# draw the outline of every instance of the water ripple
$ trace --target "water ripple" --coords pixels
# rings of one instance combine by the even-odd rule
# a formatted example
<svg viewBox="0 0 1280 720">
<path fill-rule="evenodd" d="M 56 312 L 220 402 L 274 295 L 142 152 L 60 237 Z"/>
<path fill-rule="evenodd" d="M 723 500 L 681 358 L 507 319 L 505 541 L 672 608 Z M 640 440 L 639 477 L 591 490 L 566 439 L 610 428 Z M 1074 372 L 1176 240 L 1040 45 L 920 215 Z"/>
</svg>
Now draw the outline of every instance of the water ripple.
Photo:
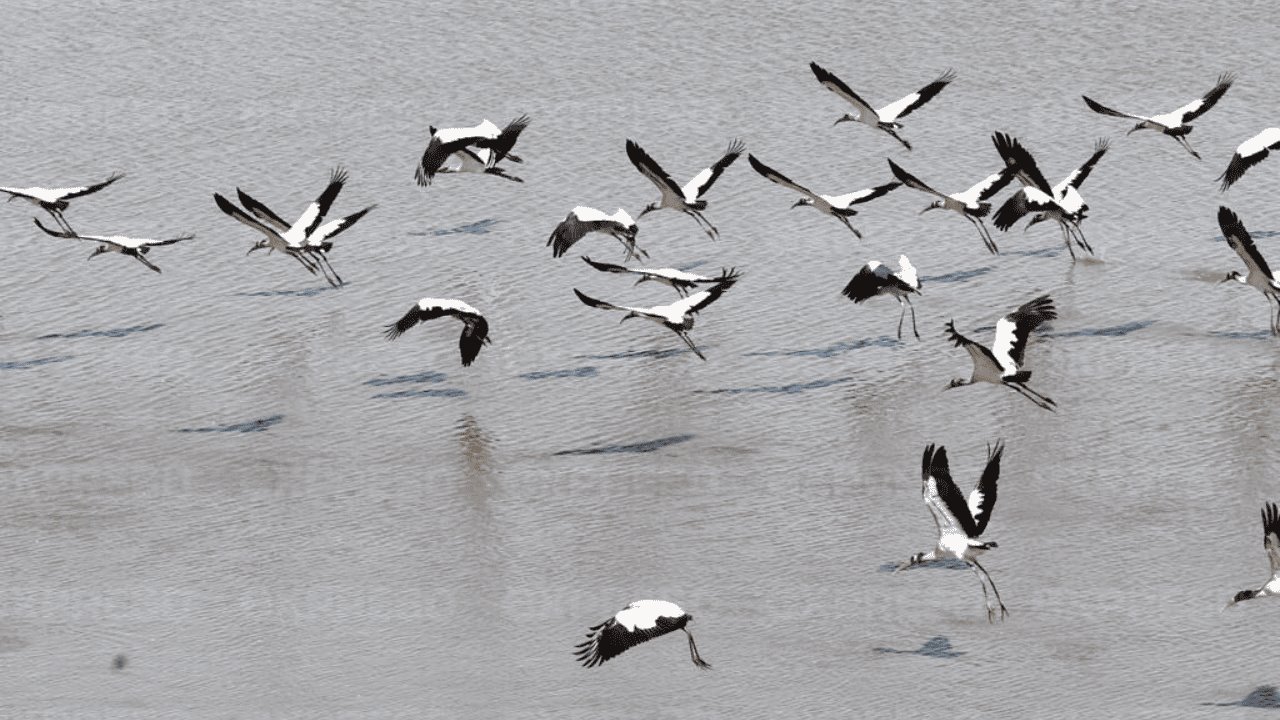
<svg viewBox="0 0 1280 720">
<path fill-rule="evenodd" d="M 1043 334 L 1048 337 L 1065 337 L 1096 336 L 1119 337 L 1150 327 L 1155 324 L 1156 320 L 1144 320 L 1103 328 L 1094 328 Z"/>
<path fill-rule="evenodd" d="M 71 355 L 65 355 L 63 356 L 55 356 L 16 361 L 0 361 L 0 370 L 23 370 L 44 365 L 65 361 L 75 357 Z"/>
<path fill-rule="evenodd" d="M 882 336 L 877 338 L 869 338 L 853 341 L 843 341 L 824 348 L 817 348 L 781 351 L 760 351 L 744 353 L 743 356 L 780 357 L 812 356 L 826 358 L 852 351 L 872 347 L 891 347 L 902 344 L 898 339 L 888 336 Z"/>
<path fill-rule="evenodd" d="M 427 371 L 417 374 L 386 377 L 379 377 L 364 381 L 363 385 L 376 386 L 380 386 L 409 383 L 437 383 L 444 382 L 447 378 L 447 374 L 431 371 Z"/>
<path fill-rule="evenodd" d="M 545 371 L 538 371 L 530 372 L 518 375 L 519 378 L 529 380 L 537 380 L 553 378 L 582 377 L 593 377 L 597 375 L 597 369 L 593 366 L 588 365 L 569 369 Z"/>
<path fill-rule="evenodd" d="M 230 432 L 246 433 L 251 432 L 262 432 L 284 420 L 284 415 L 278 414 L 271 416 L 233 424 L 191 428 L 180 428 L 177 432 L 187 433 Z"/>
<path fill-rule="evenodd" d="M 66 333 L 56 333 L 39 336 L 36 339 L 69 339 L 89 337 L 123 337 L 129 335 L 154 330 L 165 326 L 162 322 L 148 325 L 139 325 L 101 330 L 83 330 Z"/>
<path fill-rule="evenodd" d="M 652 452 L 665 447 L 685 442 L 694 438 L 694 434 L 682 434 L 673 436 L 635 443 L 627 444 L 617 444 L 580 449 L 566 450 L 553 453 L 558 456 L 571 455 L 586 455 L 624 453 L 639 453 Z"/>
<path fill-rule="evenodd" d="M 407 234 L 414 236 L 445 236 L 457 234 L 464 234 L 475 235 L 488 234 L 493 226 L 500 222 L 496 219 L 485 219 L 447 229 L 433 229 L 426 231 L 412 231 Z"/>
<path fill-rule="evenodd" d="M 851 376 L 841 377 L 841 378 L 817 380 L 784 385 L 766 386 L 754 386 L 734 388 L 723 388 L 711 390 L 698 390 L 693 392 L 708 394 L 727 394 L 732 395 L 754 393 L 785 394 L 793 394 L 803 392 L 807 390 L 817 389 L 848 382 L 852 380 Z"/>
<path fill-rule="evenodd" d="M 377 394 L 370 396 L 373 398 L 401 398 L 424 397 L 445 397 L 449 398 L 458 397 L 462 397 L 467 394 L 465 390 L 454 388 L 446 388 L 442 389 L 426 388 L 427 389 L 405 390 Z"/>
<path fill-rule="evenodd" d="M 966 653 L 953 650 L 949 639 L 944 636 L 936 636 L 927 640 L 920 648 L 913 650 L 903 650 L 881 647 L 872 648 L 874 651 L 885 654 L 912 654 L 930 657 L 947 659 L 960 657 Z"/>
</svg>

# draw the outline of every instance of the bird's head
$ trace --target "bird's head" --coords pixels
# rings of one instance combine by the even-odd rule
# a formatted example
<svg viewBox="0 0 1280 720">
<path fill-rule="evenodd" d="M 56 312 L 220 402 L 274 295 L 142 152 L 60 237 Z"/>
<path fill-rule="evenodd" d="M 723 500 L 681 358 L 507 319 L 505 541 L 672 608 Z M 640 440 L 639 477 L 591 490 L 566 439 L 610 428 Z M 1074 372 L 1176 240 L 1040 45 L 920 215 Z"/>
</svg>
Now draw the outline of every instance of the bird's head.
<svg viewBox="0 0 1280 720">
<path fill-rule="evenodd" d="M 899 564 L 894 571 L 895 573 L 900 571 L 923 563 L 925 555 L 925 553 L 916 553 L 910 557 L 907 561 Z"/>
<path fill-rule="evenodd" d="M 833 127 L 843 122 L 857 121 L 860 117 L 856 114 L 852 113 L 846 113 L 839 118 L 833 123 Z"/>
<path fill-rule="evenodd" d="M 796 201 L 791 207 L 792 208 L 803 206 L 808 206 L 813 205 L 813 200 L 807 197 L 803 197 Z"/>
<path fill-rule="evenodd" d="M 637 216 L 636 215 L 637 219 L 644 217 L 648 213 L 655 210 L 659 209 L 659 204 L 656 202 L 648 204 Z M 634 231 L 632 234 L 632 239 L 634 239 Z"/>
<path fill-rule="evenodd" d="M 955 378 L 950 380 L 948 384 L 943 390 L 950 389 L 970 384 L 970 381 L 966 380 L 962 378 Z"/>
<path fill-rule="evenodd" d="M 257 250 L 263 249 L 268 247 L 268 242 L 264 239 L 257 242 L 247 251 L 246 255 L 250 254 Z"/>
<path fill-rule="evenodd" d="M 920 216 L 927 212 L 934 209 L 939 209 L 943 207 L 942 201 L 935 201 L 919 212 Z"/>
<path fill-rule="evenodd" d="M 1244 282 L 1244 279 L 1240 272 L 1236 271 L 1231 271 L 1221 280 L 1220 280 L 1218 284 L 1226 283 L 1231 281 Z"/>
</svg>

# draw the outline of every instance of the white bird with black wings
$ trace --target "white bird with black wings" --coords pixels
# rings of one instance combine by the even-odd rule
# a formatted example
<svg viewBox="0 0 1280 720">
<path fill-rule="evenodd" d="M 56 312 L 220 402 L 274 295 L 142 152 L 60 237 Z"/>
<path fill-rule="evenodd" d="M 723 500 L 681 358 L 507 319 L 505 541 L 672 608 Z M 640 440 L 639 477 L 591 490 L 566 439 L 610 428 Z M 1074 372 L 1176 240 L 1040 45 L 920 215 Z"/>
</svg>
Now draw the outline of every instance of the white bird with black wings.
<svg viewBox="0 0 1280 720">
<path fill-rule="evenodd" d="M 897 570 L 948 558 L 959 560 L 968 564 L 978 577 L 982 586 L 989 622 L 993 621 L 996 612 L 985 587 L 990 583 L 1002 620 L 1008 612 L 993 581 L 976 558 L 987 550 L 996 548 L 998 543 L 978 540 L 988 525 L 997 497 L 997 484 L 1004 445 L 998 440 L 994 447 L 988 446 L 988 460 L 979 481 L 966 500 L 950 475 L 945 447 L 930 444 L 924 451 L 922 463 L 922 496 L 935 521 L 938 537 L 936 548 L 926 553 L 918 553 L 898 566 Z"/>
<path fill-rule="evenodd" d="M 1250 599 L 1280 595 L 1280 510 L 1274 502 L 1267 502 L 1263 507 L 1261 513 L 1264 532 L 1264 547 L 1267 552 L 1270 564 L 1271 576 L 1260 588 L 1241 590 L 1231 600 L 1226 607 L 1231 607 L 1242 601 Z"/>
<path fill-rule="evenodd" d="M 626 152 L 633 165 L 660 190 L 661 196 L 659 200 L 646 206 L 639 214 L 638 219 L 652 211 L 663 208 L 675 209 L 693 217 L 713 241 L 718 238 L 718 231 L 701 213 L 707 206 L 707 201 L 702 198 L 729 165 L 734 162 L 745 148 L 740 140 L 733 140 L 722 157 L 711 166 L 702 170 L 682 187 L 678 186 L 671 177 L 633 140 L 627 139 Z"/>
<path fill-rule="evenodd" d="M 1224 73 L 1219 77 L 1216 85 L 1202 97 L 1198 98 L 1175 110 L 1162 114 L 1148 117 L 1114 110 L 1082 95 L 1083 100 L 1089 108 L 1095 112 L 1105 115 L 1130 119 L 1140 121 L 1127 134 L 1143 129 L 1152 129 L 1174 138 L 1195 158 L 1200 159 L 1200 155 L 1190 146 L 1185 136 L 1194 129 L 1187 123 L 1197 118 L 1212 108 L 1231 86 L 1234 80 L 1234 74 Z"/>
<path fill-rule="evenodd" d="M 750 165 L 761 175 L 772 182 L 807 196 L 800 199 L 790 207 L 810 206 L 839 220 L 860 239 L 862 234 L 850 224 L 849 218 L 855 216 L 858 212 L 853 206 L 882 196 L 901 185 L 899 181 L 836 196 L 818 194 L 797 183 L 761 162 L 749 153 L 748 160 Z"/>
<path fill-rule="evenodd" d="M 425 187 L 431 184 L 435 174 L 443 172 L 483 172 L 499 175 L 514 180 L 518 179 L 507 175 L 495 166 L 504 159 L 521 162 L 520 158 L 510 153 L 521 133 L 530 123 L 528 115 L 521 115 L 499 131 L 496 125 L 486 119 L 476 126 L 467 128 L 430 128 L 431 138 L 415 171 L 415 179 L 418 185 Z M 459 155 L 460 167 L 450 170 L 444 166 L 455 154 Z M 470 151 L 472 158 L 464 157 Z M 471 167 L 477 164 L 484 167 Z"/>
<path fill-rule="evenodd" d="M 161 269 L 143 257 L 154 246 L 168 245 L 192 239 L 195 235 L 189 234 L 173 238 L 156 240 L 116 236 L 84 235 L 68 231 L 55 231 L 41 224 L 38 218 L 32 218 L 36 225 L 43 231 L 52 236 L 69 239 L 77 239 L 95 242 L 100 244 L 89 257 L 89 260 L 102 253 L 115 252 L 135 258 L 144 265 L 155 272 L 160 273 Z"/>
<path fill-rule="evenodd" d="M 856 304 L 878 295 L 891 295 L 900 303 L 901 311 L 897 334 L 901 340 L 903 319 L 909 306 L 913 320 L 913 333 L 919 339 L 914 308 L 910 299 L 911 294 L 919 294 L 921 285 L 916 269 L 905 255 L 900 255 L 899 260 L 900 269 L 894 273 L 888 266 L 874 260 L 868 262 L 852 277 L 841 293 Z"/>
<path fill-rule="evenodd" d="M 453 316 L 462 321 L 464 325 L 459 341 L 462 365 L 466 367 L 472 364 L 483 345 L 490 342 L 488 335 L 489 329 L 488 322 L 478 310 L 463 301 L 451 299 L 423 298 L 400 319 L 396 323 L 387 326 L 385 334 L 388 340 L 393 340 L 420 322 L 446 316 Z"/>
<path fill-rule="evenodd" d="M 63 212 L 69 205 L 69 200 L 98 192 L 125 176 L 121 173 L 114 173 L 102 182 L 86 186 L 63 188 L 28 187 L 24 188 L 0 187 L 0 191 L 9 195 L 9 201 L 21 198 L 45 210 L 65 230 L 70 233 L 75 232 L 66 221 Z"/>
<path fill-rule="evenodd" d="M 1226 169 L 1217 179 L 1222 181 L 1219 189 L 1224 192 L 1243 176 L 1246 171 L 1268 157 L 1271 150 L 1280 148 L 1280 128 L 1272 127 L 1264 130 L 1240 144 L 1233 155 Z"/>
<path fill-rule="evenodd" d="M 1057 221 L 1063 234 L 1065 244 L 1074 261 L 1075 255 L 1072 242 L 1091 254 L 1093 250 L 1079 229 L 1079 224 L 1086 216 L 1088 206 L 1079 192 L 1079 187 L 1089 175 L 1096 164 L 1110 147 L 1106 139 L 1098 140 L 1090 157 L 1057 185 L 1050 187 L 1029 152 L 1014 137 L 998 132 L 993 135 L 993 141 L 1002 158 L 1025 185 L 1001 205 L 992 218 L 997 228 L 1005 232 L 1027 214 L 1033 212 L 1037 213 L 1026 227 L 1049 220 Z"/>
<path fill-rule="evenodd" d="M 947 209 L 960 214 L 970 221 L 978 230 L 988 250 L 993 254 L 998 254 L 998 249 L 982 219 L 991 211 L 991 203 L 987 201 L 1006 186 L 1014 175 L 1014 168 L 1008 165 L 1000 171 L 985 178 L 965 191 L 951 194 L 945 194 L 934 189 L 909 173 L 892 161 L 888 160 L 892 172 L 899 181 L 911 188 L 931 194 L 941 198 L 923 209 L 920 214 L 933 209 Z"/>
<path fill-rule="evenodd" d="M 641 600 L 633 602 L 604 622 L 589 628 L 587 640 L 575 646 L 575 657 L 586 667 L 595 667 L 636 645 L 677 630 L 682 630 L 687 634 L 691 661 L 700 669 L 710 669 L 711 665 L 703 660 L 698 652 L 693 638 L 686 625 L 693 618 L 676 604 L 661 600 Z"/>
<path fill-rule="evenodd" d="M 680 270 L 675 268 L 631 268 L 621 265 L 594 261 L 586 256 L 581 256 L 585 262 L 599 271 L 618 274 L 631 274 L 639 276 L 635 285 L 648 281 L 658 282 L 674 288 L 681 297 L 687 296 L 688 292 L 699 285 L 736 281 L 742 275 L 733 268 L 723 269 L 718 276 L 707 276 Z"/>
<path fill-rule="evenodd" d="M 817 80 L 825 87 L 855 107 L 857 114 L 845 114 L 835 121 L 835 125 L 847 121 L 857 121 L 883 131 L 897 140 L 908 150 L 912 149 L 911 144 L 896 133 L 903 127 L 898 121 L 930 100 L 955 79 L 954 71 L 948 70 L 934 81 L 919 90 L 877 110 L 873 108 L 847 85 L 836 76 L 812 61 L 810 67 Z"/>
<path fill-rule="evenodd" d="M 710 289 L 704 290 L 669 304 L 645 308 L 616 305 L 589 297 L 574 287 L 574 292 L 583 303 L 589 306 L 602 309 L 625 311 L 627 313 L 620 322 L 633 317 L 642 317 L 663 325 L 679 336 L 700 359 L 707 360 L 690 338 L 688 332 L 694 325 L 694 315 L 719 298 L 722 293 L 737 281 L 733 279 L 727 279 L 714 285 Z"/>
<path fill-rule="evenodd" d="M 597 209 L 585 206 L 578 206 L 573 208 L 563 221 L 558 224 L 548 239 L 547 245 L 553 249 L 553 257 L 561 257 L 576 243 L 589 233 L 597 232 L 613 236 L 623 245 L 626 259 L 637 257 L 648 257 L 647 253 L 636 245 L 635 240 L 639 228 L 633 219 L 622 207 L 611 215 Z"/>
<path fill-rule="evenodd" d="M 988 348 L 958 333 L 952 320 L 945 325 L 948 337 L 958 347 L 964 347 L 969 354 L 973 364 L 973 373 L 968 380 L 960 378 L 951 380 L 946 389 L 983 382 L 1006 386 L 1014 390 L 1042 408 L 1053 411 L 1057 404 L 1051 399 L 1025 386 L 1032 373 L 1021 368 L 1024 353 L 1030 333 L 1043 322 L 1057 318 L 1056 310 L 1050 297 L 1046 294 L 1024 304 L 1013 312 L 997 321 L 992 346 Z"/>
<path fill-rule="evenodd" d="M 1260 253 L 1256 245 L 1236 214 L 1226 206 L 1220 206 L 1218 217 L 1220 227 L 1228 243 L 1245 263 L 1248 273 L 1242 276 L 1238 271 L 1232 271 L 1221 282 L 1235 281 L 1253 287 L 1258 290 L 1267 298 L 1272 334 L 1280 334 L 1280 284 L 1275 279 L 1267 263 Z M 1269 312 L 1274 301 L 1277 310 L 1274 315 Z"/>
</svg>

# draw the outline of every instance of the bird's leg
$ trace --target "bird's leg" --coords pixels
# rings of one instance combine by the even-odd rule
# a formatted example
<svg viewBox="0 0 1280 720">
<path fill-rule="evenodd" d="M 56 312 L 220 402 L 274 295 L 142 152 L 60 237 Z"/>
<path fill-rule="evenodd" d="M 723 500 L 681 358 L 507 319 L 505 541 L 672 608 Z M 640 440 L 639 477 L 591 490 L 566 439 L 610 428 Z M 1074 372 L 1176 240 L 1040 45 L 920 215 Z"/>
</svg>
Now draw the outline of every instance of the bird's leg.
<svg viewBox="0 0 1280 720">
<path fill-rule="evenodd" d="M 682 330 L 677 330 L 675 331 L 696 355 L 700 358 L 705 361 L 705 357 L 694 344 L 690 337 Z"/>
<path fill-rule="evenodd" d="M 1271 320 L 1271 335 L 1280 335 L 1280 298 L 1269 292 L 1264 294 L 1268 300 L 1269 312 L 1269 316 Z M 1274 301 L 1276 309 L 1275 315 L 1270 312 Z"/>
<path fill-rule="evenodd" d="M 692 634 L 686 629 L 684 629 L 688 638 L 690 652 L 692 662 L 697 666 L 703 669 L 710 669 L 711 665 L 703 660 L 697 650 Z"/>
<path fill-rule="evenodd" d="M 1046 410 L 1055 411 L 1055 402 L 1048 398 L 1032 391 L 1024 385 L 1016 383 L 1006 382 L 1005 385 L 1012 388 L 1017 392 L 1025 397 L 1041 408 Z"/>
<path fill-rule="evenodd" d="M 1009 613 L 1003 603 L 997 588 L 994 583 L 989 574 L 976 560 L 971 560 L 972 564 L 981 571 L 990 585 L 1000 609 L 1001 617 L 1002 621 Z"/>
<path fill-rule="evenodd" d="M 333 270 L 323 253 L 317 250 L 310 250 L 309 253 L 316 264 L 320 269 L 326 280 L 334 287 L 338 287 L 342 285 L 342 281 Z"/>
<path fill-rule="evenodd" d="M 897 332 L 897 339 L 901 342 L 901 333 L 903 321 L 906 313 L 906 305 L 903 301 L 902 297 L 896 296 L 901 308 L 900 317 Z"/>
<path fill-rule="evenodd" d="M 885 131 L 904 146 L 909 152 L 912 148 L 911 145 L 907 141 L 897 134 L 896 130 L 892 127 L 887 125 L 880 125 Z"/>
<path fill-rule="evenodd" d="M 713 241 L 718 240 L 718 231 L 698 210 L 689 210 L 688 213 L 696 219 L 708 235 Z"/>
<path fill-rule="evenodd" d="M 905 299 L 907 305 L 910 309 L 913 321 L 913 332 L 915 336 L 919 341 L 920 337 L 918 331 L 916 321 L 916 316 L 913 304 L 908 295 Z"/>
<path fill-rule="evenodd" d="M 857 238 L 862 239 L 862 234 L 858 230 L 853 227 L 846 216 L 837 214 L 836 217 L 840 219 L 843 224 L 854 233 Z"/>
<path fill-rule="evenodd" d="M 69 224 L 60 210 L 49 210 L 50 214 L 63 230 L 73 235 L 77 234 Z"/>
<path fill-rule="evenodd" d="M 1066 224 L 1064 223 L 1060 223 L 1060 228 L 1064 238 L 1064 242 L 1069 252 L 1073 262 L 1077 261 L 1072 244 L 1072 239 Z"/>
<path fill-rule="evenodd" d="M 139 261 L 154 272 L 161 273 L 161 269 L 146 259 L 141 252 L 135 251 L 132 255 Z"/>
<path fill-rule="evenodd" d="M 323 262 L 323 263 L 328 269 L 330 273 L 337 282 L 339 286 L 344 285 L 345 283 L 332 267 L 331 263 L 328 259 L 326 254 L 322 251 L 317 251 L 317 258 Z"/>
<path fill-rule="evenodd" d="M 1077 223 L 1073 221 L 1068 221 L 1069 227 L 1073 232 L 1077 242 L 1081 248 L 1085 250 L 1090 254 L 1094 254 L 1093 250 L 1085 238 Z"/>
<path fill-rule="evenodd" d="M 1197 159 L 1202 159 L 1200 155 L 1191 147 L 1189 143 L 1183 135 L 1176 136 L 1176 138 L 1191 155 Z"/>
<path fill-rule="evenodd" d="M 303 256 L 301 252 L 291 251 L 287 253 L 296 259 L 312 274 L 316 274 L 317 269 L 313 261 Z"/>
<path fill-rule="evenodd" d="M 984 596 L 984 605 L 987 611 L 989 623 L 993 623 L 994 609 L 990 601 L 990 597 L 987 591 L 986 583 L 983 578 L 983 574 L 979 572 L 976 562 L 969 561 L 969 565 L 979 580 Z"/>
<path fill-rule="evenodd" d="M 987 228 L 981 219 L 965 215 L 978 229 L 983 240 L 988 250 L 993 254 L 998 254 L 998 250 Z"/>
</svg>

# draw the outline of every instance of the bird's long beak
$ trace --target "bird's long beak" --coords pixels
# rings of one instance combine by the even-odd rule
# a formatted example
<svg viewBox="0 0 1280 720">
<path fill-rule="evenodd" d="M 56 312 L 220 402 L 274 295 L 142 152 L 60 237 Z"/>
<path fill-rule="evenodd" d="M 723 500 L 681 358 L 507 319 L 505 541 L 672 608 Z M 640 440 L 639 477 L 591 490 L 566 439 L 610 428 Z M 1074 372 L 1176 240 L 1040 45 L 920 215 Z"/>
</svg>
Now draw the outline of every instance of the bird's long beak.
<svg viewBox="0 0 1280 720">
<path fill-rule="evenodd" d="M 1234 279 L 1231 275 L 1229 275 L 1220 280 L 1215 284 L 1222 284 L 1230 281 Z"/>
<path fill-rule="evenodd" d="M 938 206 L 934 205 L 927 206 L 917 214 L 922 215 L 930 210 L 937 209 Z"/>
<path fill-rule="evenodd" d="M 833 124 L 833 127 L 843 122 L 850 121 L 854 119 L 847 115 L 839 117 Z"/>
<path fill-rule="evenodd" d="M 1129 135 L 1138 130 L 1142 128 L 1139 126 L 1135 126 L 1135 127 L 1129 130 L 1126 134 L 1126 136 Z"/>
<path fill-rule="evenodd" d="M 247 251 L 246 256 L 259 249 L 260 249 L 260 247 L 256 245 L 252 247 Z"/>
<path fill-rule="evenodd" d="M 634 283 L 633 287 L 638 285 L 642 283 L 648 279 L 647 277 L 641 277 Z"/>
<path fill-rule="evenodd" d="M 626 320 L 636 316 L 635 313 L 630 312 L 625 315 L 624 315 L 620 321 L 620 324 Z"/>
<path fill-rule="evenodd" d="M 794 203 L 790 208 L 791 209 L 805 205 L 805 204 L 802 199 Z"/>
</svg>

